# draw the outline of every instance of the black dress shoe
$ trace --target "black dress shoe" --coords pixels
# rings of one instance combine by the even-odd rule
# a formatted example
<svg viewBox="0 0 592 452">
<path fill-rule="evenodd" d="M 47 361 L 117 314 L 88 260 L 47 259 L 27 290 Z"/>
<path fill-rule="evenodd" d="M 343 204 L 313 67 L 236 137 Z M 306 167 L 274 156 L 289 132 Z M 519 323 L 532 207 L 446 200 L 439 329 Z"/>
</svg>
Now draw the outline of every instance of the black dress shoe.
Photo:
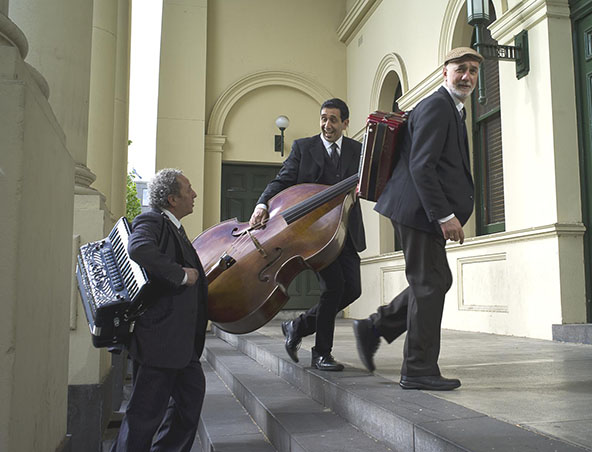
<svg viewBox="0 0 592 452">
<path fill-rule="evenodd" d="M 302 337 L 297 333 L 296 328 L 293 321 L 286 321 L 281 324 L 282 331 L 285 338 L 285 347 L 286 351 L 291 359 L 295 362 L 299 361 L 297 354 L 299 348 L 302 340 Z"/>
<path fill-rule="evenodd" d="M 371 319 L 363 319 L 353 321 L 353 328 L 359 356 L 364 366 L 371 372 L 375 371 L 375 366 L 373 358 L 380 344 L 380 338 L 374 333 L 373 326 Z"/>
<path fill-rule="evenodd" d="M 456 379 L 450 379 L 439 376 L 401 376 L 399 385 L 404 389 L 414 389 L 437 390 L 452 390 L 461 386 L 460 380 Z"/>
<path fill-rule="evenodd" d="M 345 368 L 343 365 L 335 361 L 331 354 L 327 355 L 316 355 L 313 351 L 313 358 L 312 356 L 311 366 L 316 369 L 326 371 L 341 371 Z"/>
</svg>

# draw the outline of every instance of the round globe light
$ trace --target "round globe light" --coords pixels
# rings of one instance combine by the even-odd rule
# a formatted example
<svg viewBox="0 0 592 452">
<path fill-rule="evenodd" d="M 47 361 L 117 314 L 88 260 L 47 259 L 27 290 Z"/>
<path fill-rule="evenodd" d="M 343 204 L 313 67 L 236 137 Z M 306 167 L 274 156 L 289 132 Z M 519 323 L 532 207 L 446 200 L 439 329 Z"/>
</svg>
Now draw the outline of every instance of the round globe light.
<svg viewBox="0 0 592 452">
<path fill-rule="evenodd" d="M 286 129 L 289 125 L 289 121 L 288 117 L 284 116 L 285 115 L 280 115 L 275 121 L 276 126 L 281 130 L 282 130 Z"/>
</svg>

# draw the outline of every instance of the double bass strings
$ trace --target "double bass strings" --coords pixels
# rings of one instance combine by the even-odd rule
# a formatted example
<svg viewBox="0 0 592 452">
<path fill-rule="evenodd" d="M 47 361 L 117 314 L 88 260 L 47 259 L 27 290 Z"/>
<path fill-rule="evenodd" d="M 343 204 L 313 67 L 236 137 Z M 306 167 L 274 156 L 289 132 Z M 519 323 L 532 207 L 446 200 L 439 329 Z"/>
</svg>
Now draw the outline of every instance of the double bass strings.
<svg viewBox="0 0 592 452">
<path fill-rule="evenodd" d="M 249 245 L 253 244 L 257 250 L 262 249 L 259 243 L 254 236 L 249 235 L 249 231 L 253 230 L 254 231 L 261 230 L 266 224 L 270 219 L 269 217 L 258 224 L 250 228 L 244 230 L 236 240 L 232 242 L 225 252 L 232 257 L 233 254 L 238 255 L 245 253 Z"/>
</svg>

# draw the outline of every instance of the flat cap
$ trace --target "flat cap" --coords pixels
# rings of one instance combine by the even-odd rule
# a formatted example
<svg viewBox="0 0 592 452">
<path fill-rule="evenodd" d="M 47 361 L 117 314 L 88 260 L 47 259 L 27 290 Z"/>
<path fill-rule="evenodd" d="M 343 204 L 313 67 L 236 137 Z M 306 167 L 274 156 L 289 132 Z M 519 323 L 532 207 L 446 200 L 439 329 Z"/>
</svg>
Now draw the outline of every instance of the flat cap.
<svg viewBox="0 0 592 452">
<path fill-rule="evenodd" d="M 472 48 L 468 47 L 458 47 L 449 51 L 445 57 L 444 61 L 444 65 L 448 64 L 450 61 L 460 59 L 464 57 L 470 57 L 477 60 L 481 63 L 484 59 L 482 55 Z"/>
</svg>

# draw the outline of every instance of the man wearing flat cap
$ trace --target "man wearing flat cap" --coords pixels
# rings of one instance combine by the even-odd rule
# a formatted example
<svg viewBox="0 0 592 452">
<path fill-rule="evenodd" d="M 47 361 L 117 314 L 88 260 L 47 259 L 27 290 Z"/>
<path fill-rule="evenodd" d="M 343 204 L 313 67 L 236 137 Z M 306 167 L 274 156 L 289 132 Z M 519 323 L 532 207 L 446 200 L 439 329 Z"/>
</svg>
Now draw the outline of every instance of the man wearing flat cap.
<svg viewBox="0 0 592 452">
<path fill-rule="evenodd" d="M 410 114 L 399 146 L 400 158 L 374 210 L 390 218 L 401 244 L 406 263 L 406 277 L 409 285 L 387 305 L 381 306 L 370 318 L 354 321 L 354 331 L 361 360 L 371 373 L 375 368 L 373 358 L 382 337 L 389 343 L 405 332 L 404 357 L 401 372 L 400 386 L 405 389 L 450 390 L 460 387 L 460 380 L 442 377 L 438 365 L 441 325 L 445 295 L 451 286 L 452 278 L 445 250 L 446 240 L 464 242 L 463 226 L 473 211 L 474 188 L 470 168 L 469 152 L 466 132 L 464 104 L 475 87 L 482 56 L 472 48 L 460 47 L 450 51 L 445 58 L 443 69 L 443 85 L 434 93 L 419 103 Z"/>
</svg>

